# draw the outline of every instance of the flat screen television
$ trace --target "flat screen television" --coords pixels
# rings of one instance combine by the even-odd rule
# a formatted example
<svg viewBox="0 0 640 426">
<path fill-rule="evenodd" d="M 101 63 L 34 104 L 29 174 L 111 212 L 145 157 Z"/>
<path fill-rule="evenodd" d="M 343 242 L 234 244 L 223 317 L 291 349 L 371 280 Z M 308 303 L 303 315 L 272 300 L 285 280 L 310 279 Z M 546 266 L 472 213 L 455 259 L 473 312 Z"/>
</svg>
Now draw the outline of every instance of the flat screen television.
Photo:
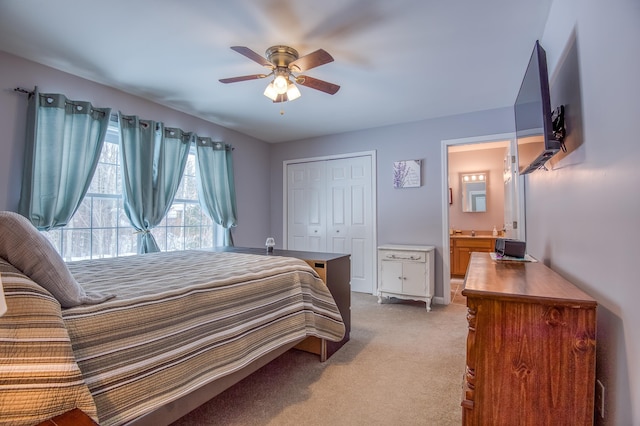
<svg viewBox="0 0 640 426">
<path fill-rule="evenodd" d="M 562 148 L 562 142 L 554 133 L 550 100 L 546 53 L 537 40 L 514 105 L 515 121 L 518 156 L 518 167 L 520 175 L 530 173 L 544 166 L 546 162 Z"/>
</svg>

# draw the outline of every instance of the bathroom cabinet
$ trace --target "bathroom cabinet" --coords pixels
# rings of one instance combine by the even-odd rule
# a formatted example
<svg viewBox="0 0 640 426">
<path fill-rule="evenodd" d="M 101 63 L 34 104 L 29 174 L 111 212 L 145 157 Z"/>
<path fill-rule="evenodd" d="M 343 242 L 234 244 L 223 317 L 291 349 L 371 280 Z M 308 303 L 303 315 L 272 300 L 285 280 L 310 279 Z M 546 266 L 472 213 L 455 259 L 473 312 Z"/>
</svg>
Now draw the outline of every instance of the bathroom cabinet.
<svg viewBox="0 0 640 426">
<path fill-rule="evenodd" d="M 463 277 L 466 273 L 470 258 L 472 252 L 490 252 L 494 251 L 496 237 L 484 236 L 477 236 L 473 237 L 464 235 L 465 236 L 455 236 L 450 238 L 450 262 L 451 274 L 452 276 Z"/>
</svg>

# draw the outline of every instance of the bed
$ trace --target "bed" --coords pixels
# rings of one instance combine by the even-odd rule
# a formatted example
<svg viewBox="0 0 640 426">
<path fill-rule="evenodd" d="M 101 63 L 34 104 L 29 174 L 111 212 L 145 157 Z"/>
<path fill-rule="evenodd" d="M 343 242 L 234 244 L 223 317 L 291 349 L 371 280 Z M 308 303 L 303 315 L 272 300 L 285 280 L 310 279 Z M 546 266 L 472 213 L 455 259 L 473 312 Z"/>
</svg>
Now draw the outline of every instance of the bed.
<svg viewBox="0 0 640 426">
<path fill-rule="evenodd" d="M 345 332 L 345 326 L 330 292 L 314 270 L 302 260 L 286 257 L 270 257 L 251 254 L 201 251 L 165 252 L 136 256 L 65 263 L 53 254 L 38 232 L 29 229 L 30 223 L 2 227 L 7 217 L 0 214 L 0 272 L 8 307 L 7 313 L 0 318 L 0 424 L 32 424 L 78 407 L 103 426 L 126 424 L 168 424 L 237 382 L 309 336 L 335 341 L 341 340 Z M 71 294 L 64 294 L 66 284 L 50 280 L 74 280 Z M 14 234 L 21 236 L 21 242 L 8 244 Z M 11 221 L 24 222 L 9 214 Z"/>
</svg>

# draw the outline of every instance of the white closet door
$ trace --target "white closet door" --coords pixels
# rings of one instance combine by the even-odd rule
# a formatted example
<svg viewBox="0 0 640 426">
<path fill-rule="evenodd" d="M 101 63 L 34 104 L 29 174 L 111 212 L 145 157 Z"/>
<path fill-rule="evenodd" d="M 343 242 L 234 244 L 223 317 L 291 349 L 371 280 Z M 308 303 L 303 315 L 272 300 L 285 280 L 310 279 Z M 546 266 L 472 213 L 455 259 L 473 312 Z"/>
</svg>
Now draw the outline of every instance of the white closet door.
<svg viewBox="0 0 640 426">
<path fill-rule="evenodd" d="M 371 157 L 365 156 L 327 161 L 327 247 L 330 252 L 351 254 L 351 282 L 352 290 L 362 292 L 372 293 L 374 280 L 373 229 L 371 186 Z"/>
<path fill-rule="evenodd" d="M 288 249 L 305 251 L 326 252 L 326 193 L 325 166 L 324 162 L 311 162 L 307 163 L 290 164 L 287 168 L 288 182 Z"/>
<path fill-rule="evenodd" d="M 351 288 L 355 291 L 373 293 L 375 278 L 375 251 L 373 246 L 374 236 L 372 200 L 372 160 L 370 156 L 363 156 L 340 159 L 288 164 L 287 169 L 288 182 L 287 193 L 287 206 L 288 214 L 287 237 L 288 249 L 320 252 L 343 253 L 351 255 Z"/>
<path fill-rule="evenodd" d="M 351 253 L 351 248 L 349 231 L 351 211 L 350 190 L 350 168 L 347 160 L 332 160 L 326 162 L 327 170 L 327 250 L 334 253 Z"/>
</svg>

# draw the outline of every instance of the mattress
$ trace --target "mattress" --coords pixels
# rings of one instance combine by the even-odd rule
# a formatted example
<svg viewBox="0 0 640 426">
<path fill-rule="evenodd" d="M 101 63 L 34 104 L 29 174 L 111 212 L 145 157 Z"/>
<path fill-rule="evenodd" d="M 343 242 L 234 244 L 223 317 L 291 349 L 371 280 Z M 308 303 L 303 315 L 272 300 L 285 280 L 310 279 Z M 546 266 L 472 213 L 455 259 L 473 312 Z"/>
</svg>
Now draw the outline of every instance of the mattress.
<svg viewBox="0 0 640 426">
<path fill-rule="evenodd" d="M 218 378 L 240 369 L 261 356 L 283 345 L 311 336 L 336 341 L 342 340 L 345 330 L 340 314 L 328 289 L 312 268 L 299 259 L 224 252 L 181 251 L 156 253 L 129 257 L 75 262 L 67 264 L 74 277 L 86 290 L 115 294 L 114 298 L 97 305 L 84 305 L 62 310 L 62 314 L 78 364 L 97 406 L 101 426 L 123 424 L 172 401 Z"/>
</svg>

